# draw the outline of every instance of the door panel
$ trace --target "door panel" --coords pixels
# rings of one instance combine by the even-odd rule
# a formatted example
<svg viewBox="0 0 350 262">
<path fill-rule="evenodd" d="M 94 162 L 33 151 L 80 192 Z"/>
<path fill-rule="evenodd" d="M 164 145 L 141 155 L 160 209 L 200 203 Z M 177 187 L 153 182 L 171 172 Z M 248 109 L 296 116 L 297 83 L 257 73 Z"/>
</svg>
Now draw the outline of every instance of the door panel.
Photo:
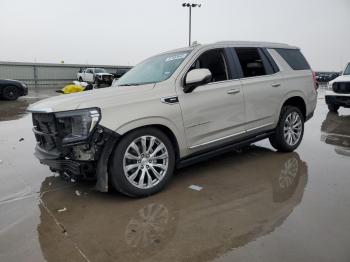
<svg viewBox="0 0 350 262">
<path fill-rule="evenodd" d="M 268 75 L 241 79 L 241 81 L 245 99 L 245 106 L 247 125 L 247 130 L 264 126 L 268 126 L 269 124 L 273 124 L 275 120 L 276 113 L 279 112 L 278 108 L 280 104 L 282 92 L 283 84 L 283 80 L 280 73 L 272 75 Z"/>
<path fill-rule="evenodd" d="M 278 71 L 277 73 L 278 67 L 272 64 L 262 49 L 253 47 L 245 47 L 241 48 L 231 48 L 233 59 L 240 68 L 241 82 L 245 100 L 246 124 L 246 128 L 247 132 L 254 130 L 258 130 L 269 129 L 275 125 L 276 114 L 279 112 L 278 108 L 280 104 L 282 94 L 283 82 L 282 74 Z"/>
<path fill-rule="evenodd" d="M 211 146 L 216 143 L 221 143 L 233 138 L 235 134 L 238 136 L 244 131 L 245 116 L 244 107 L 244 100 L 240 80 L 226 80 L 228 81 L 214 82 L 198 87 L 191 93 L 183 93 L 179 95 L 179 100 L 182 111 L 185 130 L 189 147 L 193 149 L 203 149 L 207 146 Z M 221 138 L 227 137 L 227 140 Z"/>
<path fill-rule="evenodd" d="M 85 73 L 85 81 L 90 82 L 94 81 L 93 80 L 93 73 L 91 69 L 88 69 Z"/>
</svg>

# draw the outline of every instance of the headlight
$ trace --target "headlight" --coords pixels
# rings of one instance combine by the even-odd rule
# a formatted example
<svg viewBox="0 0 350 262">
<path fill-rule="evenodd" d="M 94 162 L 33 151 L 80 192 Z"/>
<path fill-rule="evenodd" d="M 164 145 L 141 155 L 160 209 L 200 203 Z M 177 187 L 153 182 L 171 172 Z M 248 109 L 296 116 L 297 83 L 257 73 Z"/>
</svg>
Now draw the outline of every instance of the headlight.
<svg viewBox="0 0 350 262">
<path fill-rule="evenodd" d="M 58 122 L 58 126 L 59 133 L 62 137 L 62 143 L 64 144 L 80 142 L 86 140 L 95 127 L 101 119 L 101 113 L 99 108 L 89 108 L 87 109 L 82 109 L 70 111 L 67 111 L 55 113 Z"/>
</svg>

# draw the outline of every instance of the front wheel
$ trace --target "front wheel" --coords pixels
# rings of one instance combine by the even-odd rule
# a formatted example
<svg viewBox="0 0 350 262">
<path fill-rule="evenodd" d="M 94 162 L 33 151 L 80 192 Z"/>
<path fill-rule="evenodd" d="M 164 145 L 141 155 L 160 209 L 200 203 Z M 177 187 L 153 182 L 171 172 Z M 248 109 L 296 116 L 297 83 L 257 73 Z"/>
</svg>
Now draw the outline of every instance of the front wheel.
<svg viewBox="0 0 350 262">
<path fill-rule="evenodd" d="M 95 76 L 93 82 L 97 87 L 98 87 L 100 83 L 99 84 L 99 80 L 97 76 Z"/>
<path fill-rule="evenodd" d="M 301 112 L 297 107 L 291 106 L 286 106 L 282 108 L 280 118 L 274 134 L 270 138 L 270 142 L 273 147 L 279 151 L 284 152 L 290 152 L 294 150 L 298 147 L 301 142 L 304 132 L 304 118 Z"/>
<path fill-rule="evenodd" d="M 153 128 L 141 128 L 126 135 L 120 142 L 115 149 L 111 165 L 110 172 L 111 182 L 115 189 L 122 193 L 132 197 L 144 197 L 155 193 L 161 190 L 171 178 L 175 164 L 175 156 L 172 144 L 168 137 L 164 133 L 157 129 Z"/>
<path fill-rule="evenodd" d="M 330 112 L 337 113 L 340 107 L 339 105 L 332 104 L 328 104 L 328 108 Z"/>
</svg>

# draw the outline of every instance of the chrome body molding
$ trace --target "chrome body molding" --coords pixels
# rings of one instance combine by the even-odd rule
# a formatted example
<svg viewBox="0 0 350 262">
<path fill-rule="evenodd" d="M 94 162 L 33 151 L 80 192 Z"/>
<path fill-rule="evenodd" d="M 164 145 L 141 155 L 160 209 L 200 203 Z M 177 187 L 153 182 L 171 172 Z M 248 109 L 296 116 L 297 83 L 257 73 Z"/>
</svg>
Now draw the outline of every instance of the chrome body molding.
<svg viewBox="0 0 350 262">
<path fill-rule="evenodd" d="M 266 124 L 253 128 L 243 131 L 230 135 L 226 136 L 216 139 L 210 141 L 195 145 L 190 147 L 190 149 L 192 149 L 203 146 L 216 142 L 229 138 L 244 134 L 249 132 L 252 131 L 269 126 L 275 123 L 272 122 L 267 124 Z"/>
</svg>

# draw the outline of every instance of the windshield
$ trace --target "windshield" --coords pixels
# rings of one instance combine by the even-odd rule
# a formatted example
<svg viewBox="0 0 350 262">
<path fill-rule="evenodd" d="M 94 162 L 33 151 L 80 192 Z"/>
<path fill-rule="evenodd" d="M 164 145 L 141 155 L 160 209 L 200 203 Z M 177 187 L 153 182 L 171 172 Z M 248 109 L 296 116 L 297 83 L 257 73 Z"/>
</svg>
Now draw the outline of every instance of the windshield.
<svg viewBox="0 0 350 262">
<path fill-rule="evenodd" d="M 106 73 L 106 70 L 101 68 L 96 68 L 95 71 L 95 73 Z"/>
<path fill-rule="evenodd" d="M 113 84 L 116 86 L 131 85 L 138 85 L 150 83 L 157 83 L 165 80 L 169 78 L 175 71 L 191 51 L 183 51 L 181 52 L 177 52 L 160 55 L 150 58 L 142 62 L 133 68 L 124 75 L 117 81 Z"/>
<path fill-rule="evenodd" d="M 349 63 L 344 71 L 343 75 L 350 75 L 350 63 Z"/>
</svg>

